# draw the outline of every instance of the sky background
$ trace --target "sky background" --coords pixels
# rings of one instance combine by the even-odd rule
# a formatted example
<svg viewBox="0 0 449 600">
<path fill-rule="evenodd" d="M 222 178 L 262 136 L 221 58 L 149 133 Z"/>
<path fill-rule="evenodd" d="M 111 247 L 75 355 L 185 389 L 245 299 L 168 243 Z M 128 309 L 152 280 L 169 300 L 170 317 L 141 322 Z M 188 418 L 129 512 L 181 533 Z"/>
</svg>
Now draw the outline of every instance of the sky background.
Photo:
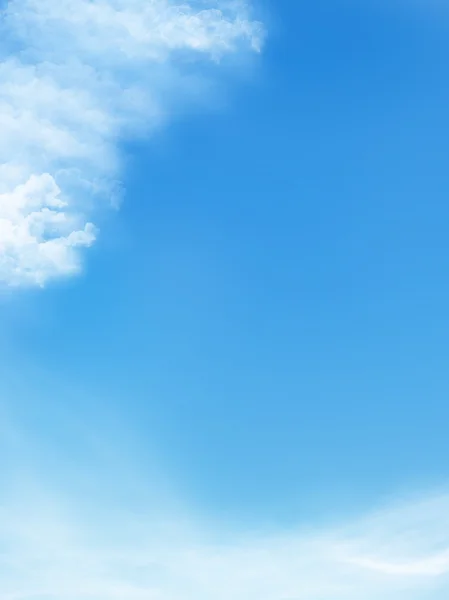
<svg viewBox="0 0 449 600">
<path fill-rule="evenodd" d="M 79 532 L 79 520 L 105 545 L 124 523 L 144 521 L 177 522 L 176 549 L 204 536 L 219 544 L 220 568 L 208 564 L 208 551 L 182 564 L 190 583 L 175 585 L 176 577 L 141 583 L 135 572 L 123 572 L 117 598 L 270 600 L 435 599 L 446 597 L 449 587 L 448 405 L 449 183 L 447 134 L 449 123 L 449 10 L 445 3 L 265 0 L 254 3 L 252 18 L 261 21 L 267 34 L 260 53 L 238 48 L 215 64 L 200 61 L 183 97 L 164 87 L 159 96 L 171 112 L 144 136 L 117 135 L 124 195 L 120 209 L 97 209 L 98 240 L 82 257 L 82 271 L 72 277 L 49 277 L 42 289 L 25 281 L 5 283 L 0 301 L 0 388 L 3 425 L 1 539 L 5 541 L 5 600 L 106 599 L 117 597 L 104 583 L 76 590 L 72 554 L 63 584 L 50 575 L 42 583 L 34 566 L 19 578 L 10 569 L 9 556 L 20 557 L 24 513 L 35 515 L 32 526 L 58 532 L 46 558 L 66 548 L 58 518 Z M 140 548 L 133 528 L 122 548 Z M 149 537 L 157 548 L 171 536 L 153 532 Z M 355 571 L 337 567 L 336 547 Z M 51 508 L 55 503 L 70 506 L 70 517 Z M 179 68 L 178 79 L 193 69 L 190 63 Z M 257 565 L 255 583 L 246 560 Z M 42 554 L 38 541 L 32 559 Z M 197 573 L 212 573 L 207 583 Z"/>
</svg>

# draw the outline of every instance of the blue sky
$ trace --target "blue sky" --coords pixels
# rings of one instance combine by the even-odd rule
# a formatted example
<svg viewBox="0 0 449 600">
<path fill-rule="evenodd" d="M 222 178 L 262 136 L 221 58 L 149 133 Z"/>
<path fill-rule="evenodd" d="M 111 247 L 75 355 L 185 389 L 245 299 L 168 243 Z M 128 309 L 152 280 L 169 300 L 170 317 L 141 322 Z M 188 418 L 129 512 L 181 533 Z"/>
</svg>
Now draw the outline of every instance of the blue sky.
<svg viewBox="0 0 449 600">
<path fill-rule="evenodd" d="M 0 368 L 2 463 L 0 514 L 0 597 L 10 600 L 212 600 L 413 600 L 446 598 L 449 590 L 448 397 L 447 359 L 449 279 L 447 139 L 449 94 L 449 14 L 444 3 L 323 0 L 242 3 L 208 0 L 180 5 L 166 1 L 11 0 L 5 6 L 0 62 L 0 164 Z"/>
</svg>

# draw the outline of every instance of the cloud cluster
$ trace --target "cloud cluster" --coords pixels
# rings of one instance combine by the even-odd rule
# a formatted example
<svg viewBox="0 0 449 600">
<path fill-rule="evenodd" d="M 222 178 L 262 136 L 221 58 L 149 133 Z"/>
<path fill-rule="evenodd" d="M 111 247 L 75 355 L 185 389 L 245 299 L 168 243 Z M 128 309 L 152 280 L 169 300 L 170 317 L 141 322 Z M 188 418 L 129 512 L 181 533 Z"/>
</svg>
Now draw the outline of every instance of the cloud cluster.
<svg viewBox="0 0 449 600">
<path fill-rule="evenodd" d="M 95 227 L 87 221 L 98 198 L 113 194 L 115 180 L 121 175 L 118 144 L 122 138 L 149 130 L 167 118 L 170 97 L 177 96 L 186 77 L 192 73 L 193 60 L 215 59 L 226 53 L 259 48 L 262 36 L 260 24 L 250 19 L 246 5 L 239 0 L 191 0 L 181 3 L 177 0 L 9 0 L 0 14 L 0 221 L 0 285 L 44 285 L 49 279 L 74 273 L 80 268 L 79 249 L 90 245 L 95 241 Z"/>
</svg>

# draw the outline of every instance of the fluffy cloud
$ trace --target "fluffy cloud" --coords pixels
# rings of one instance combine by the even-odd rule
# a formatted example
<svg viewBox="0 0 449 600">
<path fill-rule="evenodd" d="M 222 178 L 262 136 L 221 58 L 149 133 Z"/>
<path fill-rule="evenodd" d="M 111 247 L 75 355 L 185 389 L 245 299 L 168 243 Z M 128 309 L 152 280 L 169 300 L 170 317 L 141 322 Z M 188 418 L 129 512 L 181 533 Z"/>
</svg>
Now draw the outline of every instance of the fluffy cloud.
<svg viewBox="0 0 449 600">
<path fill-rule="evenodd" d="M 2 10 L 0 36 L 3 40 L 0 52 L 0 283 L 8 285 L 43 285 L 51 278 L 73 274 L 80 269 L 79 249 L 95 242 L 95 227 L 87 220 L 101 196 L 111 196 L 115 181 L 120 175 L 120 157 L 116 146 L 121 138 L 147 131 L 167 118 L 169 99 L 178 94 L 187 73 L 192 71 L 192 57 L 215 59 L 226 53 L 248 49 L 259 50 L 262 35 L 260 24 L 250 20 L 244 2 L 225 0 L 193 0 L 181 4 L 172 0 L 10 0 Z"/>
<path fill-rule="evenodd" d="M 63 275 L 75 272 L 79 269 L 79 258 L 75 248 L 91 245 L 95 238 L 95 231 L 93 225 L 87 222 L 81 230 L 74 229 L 74 220 L 64 210 L 67 205 L 60 197 L 60 190 L 52 176 L 46 173 L 39 176 L 33 175 L 23 184 L 16 186 L 11 193 L 0 194 L 0 274 L 12 285 L 26 282 L 43 285 L 48 278 L 56 274 Z"/>
</svg>

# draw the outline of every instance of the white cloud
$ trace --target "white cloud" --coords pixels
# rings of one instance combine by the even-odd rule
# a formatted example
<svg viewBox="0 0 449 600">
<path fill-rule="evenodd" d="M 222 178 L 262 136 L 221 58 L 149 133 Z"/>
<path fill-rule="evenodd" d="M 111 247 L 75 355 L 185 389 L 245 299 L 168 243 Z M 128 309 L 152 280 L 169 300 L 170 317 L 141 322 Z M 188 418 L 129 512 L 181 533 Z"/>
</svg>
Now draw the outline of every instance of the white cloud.
<svg viewBox="0 0 449 600">
<path fill-rule="evenodd" d="M 260 24 L 250 20 L 244 3 L 237 0 L 190 0 L 183 3 L 173 0 L 10 0 L 2 11 L 0 37 L 4 40 L 0 53 L 0 283 L 11 285 L 42 285 L 51 278 L 75 273 L 80 267 L 79 247 L 91 245 L 95 238 L 95 228 L 87 220 L 93 210 L 95 197 L 109 190 L 120 173 L 120 159 L 116 144 L 123 137 L 147 131 L 167 118 L 169 99 L 178 96 L 187 72 L 191 72 L 191 57 L 216 58 L 245 47 L 259 49 L 262 37 Z"/>
<path fill-rule="evenodd" d="M 64 210 L 67 204 L 60 197 L 61 192 L 53 177 L 47 173 L 39 176 L 33 175 L 23 184 L 16 186 L 11 193 L 0 194 L 0 273 L 7 278 L 10 284 L 21 284 L 25 282 L 43 285 L 47 279 L 56 274 L 60 275 L 71 274 L 79 269 L 79 258 L 75 248 L 91 245 L 95 238 L 95 228 L 87 222 L 81 230 L 74 229 L 74 220 Z"/>
</svg>

